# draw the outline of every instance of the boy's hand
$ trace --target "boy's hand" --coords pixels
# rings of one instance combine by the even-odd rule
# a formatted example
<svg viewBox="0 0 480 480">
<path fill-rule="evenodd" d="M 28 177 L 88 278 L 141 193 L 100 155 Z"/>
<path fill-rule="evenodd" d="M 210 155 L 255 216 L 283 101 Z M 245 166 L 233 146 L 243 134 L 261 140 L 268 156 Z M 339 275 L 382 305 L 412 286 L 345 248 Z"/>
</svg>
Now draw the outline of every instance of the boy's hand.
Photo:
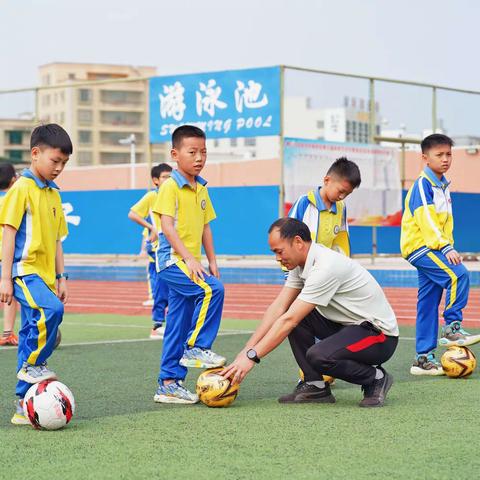
<svg viewBox="0 0 480 480">
<path fill-rule="evenodd" d="M 184 261 L 189 271 L 189 277 L 193 280 L 197 277 L 203 280 L 205 279 L 204 275 L 208 275 L 207 271 L 204 268 L 199 261 L 192 257 L 188 258 L 187 257 Z"/>
<path fill-rule="evenodd" d="M 152 226 L 151 230 L 150 228 L 149 240 L 151 243 L 155 243 L 158 239 L 158 232 L 155 227 Z"/>
<path fill-rule="evenodd" d="M 62 278 L 58 280 L 57 287 L 57 297 L 61 300 L 63 304 L 67 303 L 68 292 L 67 291 L 67 282 L 65 278 Z"/>
<path fill-rule="evenodd" d="M 3 277 L 0 281 L 0 301 L 9 305 L 12 303 L 13 297 L 13 283 L 11 279 L 3 279 Z"/>
<path fill-rule="evenodd" d="M 449 263 L 455 265 L 459 265 L 461 262 L 462 264 L 462 258 L 456 250 L 450 250 L 445 256 L 449 262 Z"/>
<path fill-rule="evenodd" d="M 218 279 L 220 278 L 220 273 L 217 265 L 215 261 L 209 263 L 209 270 L 211 274 L 212 275 Z"/>
</svg>

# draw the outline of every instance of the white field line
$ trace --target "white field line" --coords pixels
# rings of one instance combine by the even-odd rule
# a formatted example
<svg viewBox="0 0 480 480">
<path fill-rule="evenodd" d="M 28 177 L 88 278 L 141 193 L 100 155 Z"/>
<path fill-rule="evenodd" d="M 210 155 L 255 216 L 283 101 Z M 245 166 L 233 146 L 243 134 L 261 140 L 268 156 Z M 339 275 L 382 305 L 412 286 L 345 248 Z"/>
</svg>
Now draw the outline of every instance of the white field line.
<svg viewBox="0 0 480 480">
<path fill-rule="evenodd" d="M 97 341 L 89 342 L 85 342 L 69 343 L 61 344 L 61 348 L 84 346 L 111 345 L 109 344 L 123 344 L 141 342 L 155 342 L 158 340 L 146 338 L 140 339 L 133 339 L 111 340 Z M 219 332 L 218 336 L 228 336 L 233 335 L 252 334 L 254 331 L 247 330 L 227 330 Z M 18 347 L 0 347 L 0 352 L 5 351 L 14 350 Z M 413 341 L 416 339 L 413 337 L 399 337 L 400 340 Z"/>
</svg>

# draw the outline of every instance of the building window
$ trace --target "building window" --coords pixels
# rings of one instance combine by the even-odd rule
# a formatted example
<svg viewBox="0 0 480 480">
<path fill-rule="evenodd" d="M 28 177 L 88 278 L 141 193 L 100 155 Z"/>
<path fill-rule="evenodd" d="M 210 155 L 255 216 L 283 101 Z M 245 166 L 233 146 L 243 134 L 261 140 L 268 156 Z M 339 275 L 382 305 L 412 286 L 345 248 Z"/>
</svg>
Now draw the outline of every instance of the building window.
<svg viewBox="0 0 480 480">
<path fill-rule="evenodd" d="M 93 114 L 91 110 L 78 110 L 78 123 L 82 125 L 89 125 L 92 123 L 93 119 Z"/>
<path fill-rule="evenodd" d="M 320 129 L 324 129 L 324 120 L 321 120 L 317 121 L 317 128 Z"/>
<path fill-rule="evenodd" d="M 12 163 L 22 163 L 23 159 L 23 151 L 21 150 L 10 150 L 8 153 L 9 158 Z"/>
<path fill-rule="evenodd" d="M 101 111 L 101 123 L 106 125 L 135 126 L 142 126 L 142 113 L 138 112 L 119 112 Z"/>
<path fill-rule="evenodd" d="M 9 137 L 8 142 L 11 145 L 21 145 L 23 141 L 23 132 L 21 131 L 9 131 L 8 134 Z"/>
<path fill-rule="evenodd" d="M 238 138 L 231 138 L 230 141 L 230 146 L 233 147 L 237 147 L 238 144 L 237 139 Z"/>
<path fill-rule="evenodd" d="M 44 94 L 42 98 L 42 105 L 45 106 L 49 106 L 50 104 L 50 95 L 48 94 Z"/>
<path fill-rule="evenodd" d="M 219 147 L 220 143 L 218 139 L 214 139 L 213 144 L 214 147 Z"/>
<path fill-rule="evenodd" d="M 167 161 L 166 156 L 164 153 L 153 153 L 152 157 L 152 161 L 154 164 L 163 163 Z"/>
<path fill-rule="evenodd" d="M 75 80 L 76 76 L 75 73 L 69 73 L 68 75 L 68 79 L 71 80 Z"/>
<path fill-rule="evenodd" d="M 79 103 L 86 104 L 90 104 L 92 100 L 92 90 L 88 89 L 79 89 L 78 92 L 78 99 Z"/>
<path fill-rule="evenodd" d="M 112 105 L 142 105 L 143 101 L 143 93 L 135 91 L 121 91 L 105 90 L 101 90 L 101 102 Z"/>
<path fill-rule="evenodd" d="M 101 152 L 100 157 L 100 164 L 121 164 L 130 163 L 130 153 L 125 152 Z M 136 160 L 136 163 L 143 163 L 143 154 L 137 153 L 135 160 Z"/>
<path fill-rule="evenodd" d="M 79 151 L 77 155 L 77 164 L 81 166 L 91 165 L 93 162 L 93 155 L 91 151 Z"/>
<path fill-rule="evenodd" d="M 84 144 L 91 144 L 92 142 L 92 132 L 90 131 L 80 131 L 78 132 L 79 136 L 79 143 Z"/>
<path fill-rule="evenodd" d="M 130 135 L 128 133 L 120 132 L 100 132 L 100 143 L 103 145 L 111 145 L 118 146 L 121 139 L 124 139 Z M 143 134 L 139 133 L 135 133 L 136 141 L 137 145 L 144 143 L 144 138 Z"/>
<path fill-rule="evenodd" d="M 247 146 L 253 147 L 256 146 L 256 138 L 252 137 L 249 137 L 244 139 L 244 145 Z"/>
</svg>

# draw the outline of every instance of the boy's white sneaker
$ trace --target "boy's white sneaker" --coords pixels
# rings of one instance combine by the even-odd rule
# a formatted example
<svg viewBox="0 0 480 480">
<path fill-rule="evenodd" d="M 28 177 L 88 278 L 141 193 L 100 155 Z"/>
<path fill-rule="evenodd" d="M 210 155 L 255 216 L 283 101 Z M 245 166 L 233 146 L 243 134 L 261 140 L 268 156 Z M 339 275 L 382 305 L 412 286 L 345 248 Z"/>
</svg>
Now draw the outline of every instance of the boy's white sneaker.
<svg viewBox="0 0 480 480">
<path fill-rule="evenodd" d="M 205 349 L 197 347 L 193 347 L 185 350 L 182 358 L 179 364 L 185 367 L 198 368 L 212 368 L 224 366 L 226 363 L 226 358 L 222 356 L 217 354 L 209 349 Z"/>
<path fill-rule="evenodd" d="M 48 369 L 46 362 L 39 365 L 31 365 L 24 361 L 22 368 L 18 371 L 17 375 L 17 379 L 27 382 L 32 384 L 39 383 L 46 380 L 56 380 L 57 376 L 54 372 Z"/>
</svg>

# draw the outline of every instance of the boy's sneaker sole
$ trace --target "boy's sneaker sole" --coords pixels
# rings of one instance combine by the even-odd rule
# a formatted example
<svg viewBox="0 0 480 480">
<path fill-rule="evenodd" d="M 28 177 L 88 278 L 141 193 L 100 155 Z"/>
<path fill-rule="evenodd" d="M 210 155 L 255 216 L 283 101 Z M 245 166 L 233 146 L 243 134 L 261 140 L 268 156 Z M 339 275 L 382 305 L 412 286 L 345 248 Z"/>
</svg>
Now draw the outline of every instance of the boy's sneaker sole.
<svg viewBox="0 0 480 480">
<path fill-rule="evenodd" d="M 211 363 L 207 363 L 203 361 L 199 360 L 188 359 L 182 358 L 179 363 L 183 366 L 189 368 L 203 368 L 207 369 L 221 367 L 225 365 L 226 363 L 226 358 L 224 361 L 213 364 Z"/>
<path fill-rule="evenodd" d="M 444 337 L 440 338 L 438 344 L 439 342 L 439 346 L 445 347 L 456 346 L 466 346 L 473 345 L 480 342 L 480 335 L 470 335 L 465 338 L 463 338 L 455 340 L 450 340 Z"/>
<path fill-rule="evenodd" d="M 410 374 L 417 376 L 440 376 L 445 375 L 445 373 L 442 368 L 438 369 L 434 368 L 430 369 L 423 369 L 419 367 L 415 366 L 412 366 L 410 370 Z"/>
<path fill-rule="evenodd" d="M 53 372 L 49 373 L 51 374 L 44 375 L 40 377 L 32 377 L 26 373 L 22 368 L 17 374 L 17 379 L 23 381 L 33 384 L 42 382 L 48 380 L 57 380 L 57 375 Z"/>
<path fill-rule="evenodd" d="M 173 396 L 165 395 L 159 394 L 161 395 L 155 395 L 154 398 L 154 402 L 158 403 L 173 404 L 195 404 L 199 402 L 199 399 L 193 400 L 189 400 L 180 398 Z"/>
<path fill-rule="evenodd" d="M 23 415 L 22 415 L 15 413 L 11 419 L 11 423 L 14 425 L 30 425 L 30 423 L 28 419 Z"/>
</svg>

